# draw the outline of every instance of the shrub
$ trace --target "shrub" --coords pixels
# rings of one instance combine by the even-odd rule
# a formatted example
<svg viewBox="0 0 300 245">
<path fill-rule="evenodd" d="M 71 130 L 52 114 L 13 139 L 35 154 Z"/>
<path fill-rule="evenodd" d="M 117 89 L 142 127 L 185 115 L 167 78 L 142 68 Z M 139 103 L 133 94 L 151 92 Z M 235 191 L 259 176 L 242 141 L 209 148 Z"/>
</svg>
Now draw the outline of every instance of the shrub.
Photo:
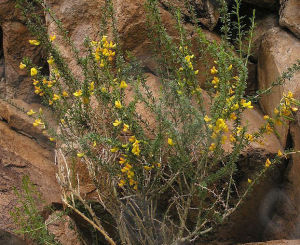
<svg viewBox="0 0 300 245">
<path fill-rule="evenodd" d="M 22 10 L 30 30 L 38 39 L 30 41 L 32 45 L 42 45 L 49 54 L 48 61 L 51 67 L 50 75 L 46 75 L 27 58 L 22 61 L 19 68 L 28 70 L 33 80 L 34 92 L 40 96 L 43 103 L 51 108 L 58 125 L 57 131 L 50 127 L 42 111 L 36 112 L 30 110 L 27 114 L 35 118 L 33 126 L 42 128 L 51 141 L 55 141 L 59 158 L 59 172 L 57 176 L 60 185 L 64 204 L 81 216 L 103 235 L 109 244 L 175 244 L 199 239 L 228 217 L 245 198 L 253 186 L 268 169 L 292 152 L 279 152 L 272 160 L 268 159 L 255 176 L 249 177 L 247 188 L 236 183 L 237 162 L 242 151 L 253 142 L 260 142 L 263 135 L 275 132 L 275 125 L 292 119 L 299 103 L 290 92 L 284 96 L 273 117 L 265 116 L 265 122 L 257 132 L 250 133 L 246 125 L 241 122 L 242 112 L 253 109 L 253 105 L 263 94 L 271 92 L 271 87 L 250 97 L 245 94 L 247 82 L 247 66 L 250 53 L 254 26 L 254 12 L 249 30 L 245 31 L 242 18 L 239 13 L 240 0 L 235 0 L 235 7 L 230 14 L 225 0 L 219 0 L 223 35 L 219 43 L 208 41 L 199 26 L 195 25 L 197 36 L 197 47 L 193 47 L 186 34 L 180 10 L 172 8 L 179 37 L 178 41 L 171 40 L 162 23 L 156 0 L 147 0 L 146 5 L 149 30 L 157 60 L 160 91 L 155 91 L 149 86 L 141 65 L 129 54 L 124 52 L 120 46 L 112 1 L 108 0 L 103 7 L 103 18 L 99 40 L 85 39 L 86 53 L 81 56 L 63 26 L 46 4 L 39 0 L 17 0 L 18 7 Z M 79 161 L 85 164 L 101 205 L 114 218 L 120 238 L 112 238 L 81 191 L 76 165 Z M 46 28 L 37 11 L 41 8 L 49 14 L 73 52 L 74 58 L 82 71 L 82 78 L 76 78 L 55 44 L 55 35 L 48 36 Z M 300 68 L 299 61 L 273 83 L 272 87 L 282 84 Z M 205 91 L 200 87 L 198 79 L 197 60 L 206 65 L 206 75 Z M 195 12 L 187 0 L 185 5 L 191 14 L 191 21 L 197 23 Z M 133 88 L 134 94 L 129 100 L 128 87 Z M 109 23 L 113 31 L 110 39 L 107 32 Z M 85 207 L 85 212 L 78 209 L 78 201 Z M 230 15 L 235 15 L 236 22 L 230 22 Z M 147 111 L 151 118 L 145 116 L 142 111 Z M 230 150 L 225 150 L 225 144 L 230 146 Z"/>
</svg>

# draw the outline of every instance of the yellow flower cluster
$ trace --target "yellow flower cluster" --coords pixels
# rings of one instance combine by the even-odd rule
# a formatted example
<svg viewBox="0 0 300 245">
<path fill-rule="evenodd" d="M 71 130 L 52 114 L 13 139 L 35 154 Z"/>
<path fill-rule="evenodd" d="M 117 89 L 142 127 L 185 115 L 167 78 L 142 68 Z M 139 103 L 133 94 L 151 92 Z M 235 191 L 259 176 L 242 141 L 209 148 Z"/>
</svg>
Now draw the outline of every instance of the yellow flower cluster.
<svg viewBox="0 0 300 245">
<path fill-rule="evenodd" d="M 36 46 L 40 45 L 40 42 L 37 40 L 29 40 L 29 42 L 31 45 L 35 45 Z"/>
<path fill-rule="evenodd" d="M 280 104 L 278 110 L 277 107 L 274 111 L 275 115 L 284 116 L 284 117 L 288 117 L 293 114 L 292 113 L 297 111 L 299 109 L 294 105 L 297 105 L 298 104 L 294 98 L 292 92 L 288 92 L 288 94 L 283 94 L 283 98 Z"/>
<path fill-rule="evenodd" d="M 45 127 L 45 125 L 42 121 L 42 120 L 38 118 L 38 119 L 35 120 L 33 124 L 34 127 L 42 126 L 43 129 Z"/>
<path fill-rule="evenodd" d="M 91 45 L 95 47 L 95 51 L 93 54 L 95 59 L 99 64 L 100 67 L 104 67 L 106 58 L 109 60 L 107 61 L 112 61 L 116 53 L 115 53 L 114 49 L 116 48 L 116 44 L 114 44 L 111 40 L 110 43 L 107 39 L 107 36 L 103 36 L 100 42 L 93 41 L 92 40 Z"/>
<path fill-rule="evenodd" d="M 119 160 L 119 164 L 122 166 L 121 171 L 123 175 L 123 177 L 120 181 L 118 185 L 121 187 L 123 187 L 126 183 L 126 179 L 125 181 L 124 174 L 127 178 L 127 180 L 129 184 L 129 186 L 133 186 L 133 189 L 136 190 L 137 190 L 138 186 L 138 184 L 136 180 L 134 179 L 135 173 L 134 175 L 133 167 L 130 163 L 128 159 L 126 158 L 127 156 L 128 155 L 122 154 Z"/>
<path fill-rule="evenodd" d="M 120 121 L 116 119 L 113 123 L 113 126 L 117 127 L 122 124 L 122 121 Z M 125 123 L 123 123 L 123 132 L 127 132 L 129 129 L 129 125 Z"/>
</svg>

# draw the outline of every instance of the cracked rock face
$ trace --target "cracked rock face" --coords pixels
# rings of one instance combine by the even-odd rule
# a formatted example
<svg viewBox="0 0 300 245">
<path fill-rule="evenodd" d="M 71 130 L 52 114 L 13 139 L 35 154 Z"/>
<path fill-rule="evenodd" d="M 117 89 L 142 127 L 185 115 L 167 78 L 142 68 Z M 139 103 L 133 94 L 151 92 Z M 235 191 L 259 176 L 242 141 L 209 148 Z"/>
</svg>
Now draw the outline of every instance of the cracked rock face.
<svg viewBox="0 0 300 245">
<path fill-rule="evenodd" d="M 280 25 L 289 29 L 296 37 L 300 38 L 300 1 L 296 0 L 280 0 L 280 5 L 281 3 L 280 10 L 280 17 L 279 21 Z"/>
</svg>

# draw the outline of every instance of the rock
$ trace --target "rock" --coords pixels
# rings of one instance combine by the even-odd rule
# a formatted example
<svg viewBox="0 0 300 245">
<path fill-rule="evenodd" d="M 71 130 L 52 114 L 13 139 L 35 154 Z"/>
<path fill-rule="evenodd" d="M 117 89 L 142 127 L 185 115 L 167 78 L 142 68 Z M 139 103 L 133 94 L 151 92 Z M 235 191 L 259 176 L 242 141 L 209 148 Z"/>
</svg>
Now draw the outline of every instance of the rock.
<svg viewBox="0 0 300 245">
<path fill-rule="evenodd" d="M 153 55 L 153 48 L 148 33 L 147 25 L 146 10 L 144 5 L 145 1 L 123 0 L 114 0 L 115 11 L 117 24 L 117 28 L 120 38 L 120 44 L 123 50 L 132 52 L 142 64 L 150 70 L 155 73 L 158 67 L 157 63 Z M 61 1 L 58 5 L 56 0 L 49 0 L 48 3 L 68 31 L 71 38 L 82 55 L 85 50 L 83 43 L 85 36 L 89 36 L 92 40 L 99 40 L 98 32 L 101 19 L 101 7 L 104 1 L 97 2 L 88 0 L 84 1 L 73 1 L 67 0 Z M 62 54 L 66 59 L 69 66 L 77 78 L 82 78 L 82 69 L 78 67 L 71 51 L 62 39 L 55 25 L 47 14 L 46 19 L 49 34 L 56 34 L 57 38 L 54 43 L 58 46 Z M 159 7 L 162 20 L 168 33 L 173 40 L 178 40 L 179 36 L 175 27 L 176 23 L 170 12 L 163 7 Z M 195 41 L 195 35 L 193 33 L 191 24 L 184 24 L 188 32 L 188 37 Z M 221 40 L 218 36 L 205 30 L 204 31 L 205 36 L 210 40 Z M 204 67 L 199 61 L 199 75 Z M 108 34 L 111 36 L 111 29 Z"/>
<path fill-rule="evenodd" d="M 27 243 L 16 236 L 6 231 L 2 230 L 0 230 L 0 244 L 7 245 L 27 245 Z"/>
<path fill-rule="evenodd" d="M 275 240 L 275 241 L 259 242 L 255 243 L 251 243 L 243 244 L 244 245 L 298 245 L 300 244 L 300 240 Z"/>
<path fill-rule="evenodd" d="M 102 0 L 98 1 L 86 0 L 75 0 L 77 1 L 64 0 L 60 1 L 56 0 L 47 0 L 46 2 L 51 9 L 59 20 L 62 21 L 64 27 L 68 32 L 69 36 L 74 43 L 75 47 L 79 50 L 80 54 L 83 54 L 85 49 L 84 44 L 85 37 L 88 37 L 93 40 L 97 40 L 99 38 L 98 33 L 100 28 L 99 24 L 101 23 L 101 7 L 105 2 Z M 48 13 L 45 17 L 46 19 L 46 23 L 49 35 L 56 35 L 57 37 L 53 44 L 58 47 L 61 53 L 66 60 L 66 62 L 69 66 L 69 67 L 77 78 L 82 78 L 82 69 L 78 66 L 77 62 L 74 57 L 74 54 L 66 43 L 63 39 L 60 32 Z"/>
<path fill-rule="evenodd" d="M 289 67 L 296 62 L 299 57 L 298 55 L 300 51 L 300 41 L 291 34 L 290 34 L 276 27 L 268 31 L 262 41 L 258 61 L 258 77 L 259 89 L 266 89 Z M 293 92 L 295 94 L 295 98 L 299 98 L 300 94 L 300 84 L 297 82 L 300 78 L 300 74 L 298 71 L 290 81 L 286 81 L 284 85 L 275 87 L 271 94 L 265 95 L 261 98 L 260 104 L 264 112 L 269 115 L 273 115 L 274 108 L 278 106 L 283 94 L 289 91 Z M 283 146 L 285 146 L 288 132 L 288 125 L 284 125 L 277 128 L 278 132 L 281 137 L 281 142 Z"/>
<path fill-rule="evenodd" d="M 142 64 L 156 74 L 157 72 L 158 65 L 154 56 L 153 48 L 148 34 L 146 12 L 144 5 L 145 1 L 123 0 L 114 0 L 116 8 L 116 17 L 118 21 L 118 32 L 120 33 L 121 45 L 124 50 L 131 51 L 138 59 Z M 177 41 L 179 40 L 179 35 L 176 29 L 176 22 L 171 13 L 164 8 L 159 8 L 162 21 L 166 29 L 172 40 Z M 196 44 L 196 35 L 192 26 L 192 25 L 185 23 L 184 26 L 187 32 L 187 35 L 194 45 Z M 211 41 L 220 41 L 219 37 L 211 32 L 204 30 L 202 30 L 207 39 Z M 199 61 L 196 67 L 199 69 L 199 74 L 202 74 L 204 68 L 203 64 Z M 178 6 L 183 5 L 179 1 L 175 1 Z M 197 54 L 196 47 L 193 53 Z M 169 0 L 164 2 L 170 2 Z"/>
<path fill-rule="evenodd" d="M 60 193 L 58 185 L 55 178 L 56 168 L 54 164 L 54 158 L 53 153 L 48 150 L 43 148 L 37 143 L 31 139 L 13 130 L 4 122 L 0 120 L 0 203 L 0 227 L 5 230 L 10 231 L 15 228 L 9 213 L 12 210 L 16 203 L 16 197 L 13 190 L 15 186 L 19 189 L 23 175 L 28 175 L 32 182 L 37 185 L 38 189 L 45 199 L 45 206 L 54 203 L 60 203 Z"/>
<path fill-rule="evenodd" d="M 274 27 L 278 26 L 278 18 L 276 15 L 270 14 L 271 15 L 264 16 L 264 17 L 257 20 L 256 21 L 256 26 L 253 37 L 253 43 L 251 53 L 252 51 L 251 56 L 254 60 L 257 63 L 261 42 L 268 30 L 272 29 Z"/>
<path fill-rule="evenodd" d="M 287 28 L 292 32 L 299 38 L 300 38 L 300 2 L 297 0 L 280 0 L 280 5 L 281 3 L 280 10 L 280 15 L 279 24 L 282 26 Z"/>
<path fill-rule="evenodd" d="M 28 104 L 21 100 L 10 100 L 10 103 L 6 101 L 0 99 L 0 117 L 7 122 L 9 126 L 20 133 L 33 139 L 37 141 L 40 145 L 49 149 L 52 149 L 54 145 L 53 143 L 49 141 L 48 137 L 42 133 L 42 129 L 33 127 L 32 123 L 34 122 L 34 118 L 27 115 L 26 112 L 32 109 L 37 113 L 41 107 L 49 120 L 50 125 L 55 129 L 55 123 L 51 119 L 51 112 L 47 109 L 39 104 Z"/>
<path fill-rule="evenodd" d="M 208 0 L 196 0 L 191 3 L 193 7 L 194 7 L 197 14 L 197 20 L 209 30 L 213 30 L 217 23 L 220 15 L 218 11 L 218 4 L 216 1 Z M 184 1 L 175 0 L 160 0 L 160 3 L 161 1 L 163 7 L 167 7 L 168 10 L 170 7 L 174 7 L 178 9 L 186 16 L 190 17 L 191 15 L 187 9 L 185 5 Z"/>
<path fill-rule="evenodd" d="M 278 0 L 244 0 L 244 2 L 255 5 L 262 8 L 274 10 L 277 8 L 278 4 Z"/>
<path fill-rule="evenodd" d="M 80 240 L 80 236 L 76 225 L 74 221 L 67 215 L 62 215 L 60 211 L 56 211 L 49 216 L 45 222 L 47 224 L 47 228 L 49 232 L 49 233 L 54 235 L 56 241 L 60 242 L 60 244 L 65 245 L 79 245 L 83 244 Z"/>
<path fill-rule="evenodd" d="M 299 205 L 300 201 L 299 194 L 300 196 L 300 176 L 299 172 L 300 162 L 300 158 L 299 154 L 294 154 L 289 158 L 288 165 L 286 174 L 286 182 L 281 192 L 280 197 L 276 204 L 276 211 L 274 216 L 271 221 L 267 226 L 264 233 L 264 237 L 266 240 L 283 239 L 281 238 L 292 239 L 297 239 L 300 235 L 300 209 Z M 296 152 L 300 150 L 299 136 L 300 138 L 300 130 L 299 123 L 291 123 L 290 130 L 290 138 L 289 147 L 293 147 Z"/>
<path fill-rule="evenodd" d="M 10 98 L 17 97 L 25 100 L 28 102 L 39 101 L 37 96 L 32 93 L 31 82 L 26 72 L 19 69 L 19 65 L 24 57 L 31 57 L 34 63 L 43 67 L 41 47 L 39 46 L 33 46 L 28 43 L 28 40 L 33 38 L 29 31 L 23 23 L 22 16 L 18 9 L 15 6 L 15 1 L 0 1 L 0 10 L 1 28 L 3 35 L 3 49 L 5 64 L 5 79 L 6 81 L 4 94 L 0 96 Z"/>
</svg>

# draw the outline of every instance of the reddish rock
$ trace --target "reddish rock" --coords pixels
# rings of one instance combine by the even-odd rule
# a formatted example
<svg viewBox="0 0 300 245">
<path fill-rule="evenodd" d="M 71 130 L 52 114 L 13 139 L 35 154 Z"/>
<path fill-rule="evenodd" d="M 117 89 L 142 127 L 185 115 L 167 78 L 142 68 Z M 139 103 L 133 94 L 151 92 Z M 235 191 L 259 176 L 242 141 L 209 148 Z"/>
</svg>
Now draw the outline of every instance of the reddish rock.
<svg viewBox="0 0 300 245">
<path fill-rule="evenodd" d="M 10 230 L 14 229 L 14 225 L 10 216 L 9 212 L 14 206 L 16 202 L 16 196 L 14 195 L 13 188 L 15 187 L 19 188 L 23 176 L 28 175 L 32 182 L 37 185 L 45 200 L 47 205 L 60 202 L 60 194 L 58 185 L 55 178 L 56 168 L 54 164 L 54 158 L 53 153 L 43 148 L 33 140 L 13 130 L 4 122 L 0 120 L 0 203 L 0 212 L 1 216 L 0 223 L 0 227 L 5 230 Z"/>
<path fill-rule="evenodd" d="M 280 8 L 280 15 L 279 24 L 282 26 L 287 28 L 299 38 L 300 38 L 300 2 L 297 0 L 280 0 L 281 7 Z"/>
<path fill-rule="evenodd" d="M 0 9 L 1 27 L 3 34 L 3 48 L 5 64 L 5 86 L 2 90 L 2 97 L 4 96 L 10 98 L 17 97 L 30 102 L 34 100 L 37 101 L 37 97 L 31 92 L 31 82 L 26 72 L 19 69 L 19 65 L 24 57 L 30 57 L 37 65 L 42 65 L 41 60 L 42 55 L 40 46 L 33 46 L 28 43 L 28 40 L 33 38 L 29 31 L 23 23 L 21 14 L 15 6 L 15 1 L 0 1 Z"/>
<path fill-rule="evenodd" d="M 257 63 L 260 47 L 262 41 L 264 37 L 268 31 L 269 30 L 277 26 L 278 26 L 278 18 L 276 15 L 270 14 L 271 15 L 264 16 L 264 17 L 257 20 L 256 21 L 256 26 L 254 31 L 252 48 L 251 53 L 251 55 Z"/>
<path fill-rule="evenodd" d="M 258 77 L 259 89 L 266 89 L 289 67 L 296 62 L 299 57 L 300 49 L 300 41 L 295 37 L 279 28 L 273 28 L 267 32 L 262 41 L 258 61 Z M 284 85 L 273 88 L 272 93 L 263 96 L 260 102 L 260 104 L 264 112 L 269 115 L 273 115 L 274 108 L 278 106 L 281 99 L 284 93 L 288 94 L 288 90 L 294 93 L 296 97 L 300 96 L 300 84 L 297 82 L 300 78 L 300 74 L 298 71 L 290 81 L 286 81 Z M 280 136 L 282 145 L 285 146 L 288 132 L 288 125 L 283 125 L 277 129 Z"/>
<path fill-rule="evenodd" d="M 49 216 L 45 222 L 47 225 L 47 229 L 49 233 L 54 235 L 55 240 L 59 242 L 63 245 L 79 245 L 83 244 L 80 240 L 80 235 L 79 235 L 77 227 L 75 223 L 70 217 L 66 215 L 62 215 L 60 211 L 56 211 Z"/>
</svg>

